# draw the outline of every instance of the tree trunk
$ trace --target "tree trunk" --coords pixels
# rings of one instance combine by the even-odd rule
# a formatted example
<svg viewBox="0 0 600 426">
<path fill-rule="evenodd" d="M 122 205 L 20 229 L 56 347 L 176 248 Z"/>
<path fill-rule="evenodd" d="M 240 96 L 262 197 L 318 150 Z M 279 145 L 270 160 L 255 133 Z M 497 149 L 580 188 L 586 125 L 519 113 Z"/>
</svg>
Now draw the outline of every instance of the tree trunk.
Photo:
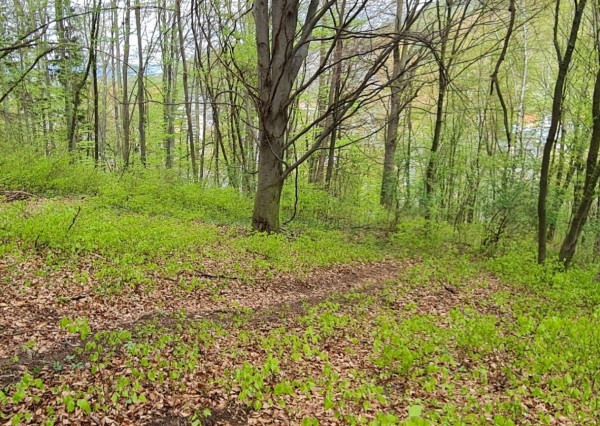
<svg viewBox="0 0 600 426">
<path fill-rule="evenodd" d="M 332 123 L 334 127 L 331 132 L 327 160 L 327 167 L 325 181 L 327 189 L 330 188 L 333 175 L 336 143 L 339 133 L 338 123 L 339 119 L 339 111 L 335 106 L 339 104 L 341 85 L 342 59 L 343 49 L 343 43 L 341 39 L 336 42 L 333 61 L 334 62 L 329 94 L 329 108 L 333 108 L 333 112 L 330 116 L 330 126 Z M 345 0 L 342 0 L 338 16 L 339 25 L 341 26 L 344 19 Z M 338 29 L 338 35 L 341 31 L 341 27 Z"/>
<path fill-rule="evenodd" d="M 596 195 L 596 191 L 598 180 L 600 176 L 600 168 L 598 164 L 598 156 L 600 148 L 600 70 L 597 73 L 593 97 L 593 103 L 592 112 L 593 124 L 589 150 L 587 159 L 585 179 L 583 193 L 582 197 L 578 205 L 573 207 L 575 212 L 572 219 L 568 232 L 564 240 L 560 250 L 559 259 L 564 265 L 565 269 L 569 267 L 575 252 L 577 244 L 587 220 L 589 211 Z"/>
<path fill-rule="evenodd" d="M 441 138 L 441 134 L 444 118 L 444 105 L 447 88 L 447 84 L 444 69 L 439 69 L 438 88 L 438 94 L 437 101 L 436 118 L 432 143 L 429 159 L 426 171 L 425 188 L 425 218 L 429 220 L 431 217 L 433 205 L 434 191 L 434 184 L 436 176 L 437 160 L 437 155 Z"/>
<path fill-rule="evenodd" d="M 92 63 L 91 67 L 93 83 L 93 95 L 94 137 L 94 160 L 96 167 L 99 163 L 100 157 L 100 138 L 99 107 L 99 93 L 98 84 L 97 61 L 97 52 L 96 45 L 99 30 L 95 30 L 95 40 L 92 40 L 91 55 L 91 59 Z M 99 23 L 95 24 L 99 27 Z"/>
<path fill-rule="evenodd" d="M 317 116 L 320 117 L 324 115 L 327 108 L 328 99 L 327 88 L 327 74 L 324 72 L 320 74 L 318 82 L 318 101 Z M 327 155 L 326 150 L 325 139 L 318 156 L 313 157 L 316 164 L 313 166 L 314 170 L 311 174 L 311 183 L 315 183 L 317 184 L 322 183 L 324 171 L 325 162 Z M 324 68 L 327 55 L 326 40 L 321 40 L 319 52 L 320 54 L 320 66 Z"/>
<path fill-rule="evenodd" d="M 175 8 L 179 37 L 179 45 L 183 71 L 182 78 L 187 125 L 187 138 L 189 146 L 189 150 L 192 166 L 192 175 L 195 182 L 198 178 L 198 168 L 196 160 L 196 152 L 193 131 L 193 126 L 191 102 L 191 98 L 189 93 L 188 72 L 185 49 L 183 27 L 182 23 L 180 6 L 181 0 L 175 0 Z"/>
<path fill-rule="evenodd" d="M 71 128 L 72 108 L 73 103 L 71 98 L 72 86 L 72 75 L 69 64 L 67 62 L 67 47 L 68 43 L 66 35 L 65 24 L 68 22 L 65 18 L 65 7 L 64 0 L 55 0 L 54 3 L 55 9 L 56 29 L 58 42 L 61 47 L 57 50 L 58 54 L 58 61 L 61 68 L 61 72 L 59 75 L 59 80 L 64 88 L 65 112 L 67 129 Z M 71 140 L 67 139 L 67 147 L 70 151 L 74 149 Z"/>
<path fill-rule="evenodd" d="M 120 43 L 118 17 L 117 2 L 116 0 L 112 0 L 111 5 L 112 11 L 111 34 L 111 69 L 113 73 L 112 78 L 112 85 L 113 93 L 112 95 L 115 100 L 119 99 L 119 95 L 121 91 L 121 84 L 122 80 L 121 75 L 121 68 L 117 63 L 117 61 L 120 57 Z M 122 146 L 121 145 L 121 124 L 119 102 L 114 101 L 115 136 L 116 155 L 121 155 Z"/>
<path fill-rule="evenodd" d="M 410 175 L 411 153 L 411 146 L 413 130 L 412 117 L 412 107 L 413 106 L 409 105 L 406 115 L 407 129 L 407 138 L 406 155 L 404 161 L 404 173 L 405 195 L 406 197 L 404 205 L 407 208 L 411 205 L 411 182 Z"/>
<path fill-rule="evenodd" d="M 145 123 L 145 103 L 144 70 L 142 37 L 141 14 L 141 7 L 139 1 L 135 8 L 135 13 L 137 36 L 137 40 L 138 50 L 137 54 L 138 58 L 137 83 L 138 107 L 138 126 L 140 149 L 140 159 L 143 166 L 146 166 L 146 146 Z"/>
<path fill-rule="evenodd" d="M 129 44 L 130 28 L 130 0 L 126 0 L 125 8 L 124 27 L 124 47 L 122 69 L 122 77 L 123 81 L 122 86 L 122 110 L 123 134 L 123 156 L 124 168 L 129 167 L 130 155 L 130 127 L 129 104 L 128 75 L 130 43 Z"/>
<path fill-rule="evenodd" d="M 550 166 L 550 159 L 556 138 L 559 123 L 561 119 L 564 96 L 564 88 L 572 57 L 574 51 L 583 14 L 587 0 L 580 0 L 575 11 L 568 43 L 566 50 L 563 57 L 560 51 L 557 38 L 560 1 L 557 1 L 555 15 L 555 39 L 556 51 L 559 62 L 559 70 L 554 89 L 552 109 L 551 122 L 547 137 L 544 146 L 540 176 L 538 203 L 537 209 L 538 213 L 538 263 L 542 264 L 545 262 L 547 254 L 546 240 L 547 236 L 547 214 L 546 203 L 548 191 L 549 170 Z"/>
<path fill-rule="evenodd" d="M 448 80 L 446 62 L 446 53 L 452 21 L 452 6 L 450 2 L 447 2 L 447 7 L 444 27 L 439 29 L 442 33 L 441 45 L 438 63 L 438 92 L 436 114 L 433 139 L 426 171 L 425 184 L 425 198 L 424 202 L 425 212 L 425 217 L 427 220 L 431 219 L 433 205 L 434 191 L 434 184 L 436 176 L 437 160 L 438 151 L 441 138 L 441 133 L 444 121 L 444 106 L 446 94 L 448 86 Z M 440 7 L 438 2 L 437 8 Z M 440 15 L 439 8 L 438 15 Z"/>
<path fill-rule="evenodd" d="M 100 14 L 99 5 L 94 4 L 94 9 L 92 16 L 90 34 L 90 44 L 87 64 L 84 70 L 81 79 L 74 89 L 74 93 L 71 117 L 69 121 L 68 135 L 67 139 L 69 143 L 70 151 L 75 151 L 77 148 L 77 140 L 76 133 L 78 118 L 78 109 L 81 102 L 81 93 L 86 84 L 90 71 L 95 60 L 94 58 L 99 28 L 99 20 Z"/>
<path fill-rule="evenodd" d="M 390 109 L 385 140 L 383 172 L 381 189 L 380 194 L 380 203 L 388 209 L 392 209 L 397 182 L 397 174 L 395 168 L 395 158 L 401 109 L 401 91 L 399 79 L 401 70 L 401 60 L 400 45 L 395 45 L 392 57 L 393 61 L 393 70 L 390 103 Z M 403 13 L 403 0 L 398 0 L 395 23 L 395 32 L 399 33 L 402 27 Z M 403 47 L 403 55 L 405 51 Z"/>
<path fill-rule="evenodd" d="M 165 167 L 169 169 L 173 167 L 173 159 L 175 147 L 175 132 L 174 119 L 176 94 L 177 66 L 176 41 L 177 33 L 175 29 L 171 28 L 172 18 L 168 19 L 165 0 L 161 0 L 161 9 L 159 9 L 161 29 L 161 50 L 162 66 L 163 106 L 163 122 L 165 135 L 163 138 L 163 144 L 165 152 Z"/>
<path fill-rule="evenodd" d="M 252 223 L 253 229 L 263 232 L 274 232 L 278 231 L 280 226 L 279 217 L 280 201 L 283 184 L 283 180 L 282 176 L 283 170 L 281 160 L 283 154 L 282 150 L 275 152 L 270 147 L 276 147 L 278 143 L 272 143 L 264 132 L 261 136 L 259 151 L 259 170 L 258 183 L 255 200 Z"/>
<path fill-rule="evenodd" d="M 270 6 L 269 0 L 257 0 L 254 5 L 254 13 L 255 17 L 258 73 L 258 103 L 257 108 L 260 121 L 259 128 L 259 155 L 258 182 L 253 214 L 252 225 L 255 230 L 267 232 L 277 232 L 280 226 L 279 219 L 280 198 L 283 185 L 283 156 L 285 148 L 285 135 L 288 123 L 288 111 L 292 86 L 308 52 L 308 38 L 317 22 L 312 22 L 319 0 L 311 0 L 301 36 L 305 41 L 300 48 L 294 49 L 299 9 L 299 0 L 274 0 Z"/>
</svg>

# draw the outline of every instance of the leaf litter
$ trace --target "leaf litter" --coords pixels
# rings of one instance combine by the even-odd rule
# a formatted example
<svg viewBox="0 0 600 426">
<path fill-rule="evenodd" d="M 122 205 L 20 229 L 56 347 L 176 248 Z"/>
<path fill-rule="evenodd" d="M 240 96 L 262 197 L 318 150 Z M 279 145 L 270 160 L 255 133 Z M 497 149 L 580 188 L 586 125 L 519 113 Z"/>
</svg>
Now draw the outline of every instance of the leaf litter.
<svg viewBox="0 0 600 426">
<path fill-rule="evenodd" d="M 500 307 L 494 300 L 495 294 L 513 295 L 516 290 L 492 276 L 478 276 L 457 284 L 437 279 L 416 283 L 410 278 L 422 268 L 422 260 L 389 260 L 315 269 L 305 274 L 276 273 L 251 279 L 225 278 L 223 271 L 232 272 L 208 259 L 205 264 L 186 269 L 175 278 L 156 269 L 151 276 L 151 286 L 122 286 L 118 292 L 102 294 L 94 272 L 97 256 L 80 259 L 77 270 L 67 266 L 49 270 L 42 256 L 28 256 L 26 261 L 0 259 L 2 294 L 0 301 L 0 390 L 13 397 L 0 406 L 7 423 L 18 416 L 24 423 L 85 424 L 173 424 L 304 424 L 312 418 L 322 425 L 346 424 L 358 421 L 381 423 L 381 418 L 407 420 L 412 413 L 443 411 L 456 406 L 463 417 L 473 413 L 493 423 L 494 417 L 480 407 L 512 404 L 507 375 L 527 375 L 514 367 L 516 355 L 499 345 L 488 350 L 486 341 L 468 345 L 469 336 L 442 331 L 485 318 L 498 324 L 514 322 L 510 299 Z M 541 397 L 527 396 L 522 423 L 536 423 L 539 414 L 547 413 L 550 423 L 573 423 Z M 62 318 L 85 318 L 89 330 L 84 338 L 60 326 Z M 389 348 L 401 352 L 407 347 L 408 368 L 403 357 L 393 353 L 391 361 L 383 359 Z M 410 324 L 405 340 L 393 333 L 394 328 Z M 14 398 L 24 380 L 44 386 L 27 385 L 22 399 Z"/>
</svg>

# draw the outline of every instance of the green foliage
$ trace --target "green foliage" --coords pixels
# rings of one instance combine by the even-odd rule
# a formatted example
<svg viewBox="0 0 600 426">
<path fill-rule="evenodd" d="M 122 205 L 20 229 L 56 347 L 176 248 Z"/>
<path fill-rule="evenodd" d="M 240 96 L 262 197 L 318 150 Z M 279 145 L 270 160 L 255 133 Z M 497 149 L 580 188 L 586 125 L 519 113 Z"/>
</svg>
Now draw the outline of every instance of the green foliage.
<svg viewBox="0 0 600 426">
<path fill-rule="evenodd" d="M 155 390 L 176 393 L 204 371 L 205 356 L 208 351 L 234 363 L 207 385 L 224 386 L 251 409 L 261 411 L 274 405 L 287 409 L 291 404 L 318 399 L 318 409 L 346 424 L 499 424 L 520 424 L 526 419 L 546 425 L 563 416 L 578 424 L 588 424 L 600 405 L 599 349 L 600 291 L 595 270 L 578 264 L 565 273 L 555 264 L 537 265 L 532 242 L 511 237 L 500 240 L 491 257 L 483 257 L 478 245 L 486 230 L 478 226 L 454 228 L 446 223 L 405 218 L 389 234 L 348 230 L 359 223 L 385 224 L 385 213 L 371 208 L 377 201 L 367 197 L 353 204 L 314 188 L 303 188 L 299 219 L 281 235 L 254 234 L 240 224 L 247 222 L 251 204 L 247 196 L 233 190 L 191 184 L 170 173 L 132 168 L 120 177 L 55 158 L 42 158 L 21 182 L 20 171 L 7 171 L 2 185 L 48 195 L 85 194 L 85 199 L 51 199 L 0 203 L 0 242 L 9 269 L 31 258 L 41 264 L 39 275 L 64 267 L 78 283 L 93 282 L 97 293 L 113 295 L 128 286 L 152 292 L 158 276 L 176 281 L 188 298 L 201 294 L 225 303 L 228 277 L 254 286 L 256 279 L 284 273 L 299 277 L 315 268 L 401 256 L 410 258 L 394 280 L 364 292 L 349 293 L 304 306 L 300 315 L 282 308 L 277 314 L 281 324 L 256 326 L 257 312 L 234 303 L 231 315 L 216 321 L 193 320 L 184 312 L 172 315 L 164 328 L 158 320 L 145 322 L 134 329 L 92 330 L 87 319 L 68 316 L 59 321 L 62 329 L 79 336 L 79 348 L 50 366 L 53 375 L 88 374 L 98 379 L 110 376 L 106 390 L 78 383 L 55 387 L 34 369 L 0 392 L 0 405 L 19 412 L 9 420 L 15 424 L 30 421 L 32 413 L 21 408 L 49 393 L 63 412 L 87 416 L 147 403 Z M 79 170 L 87 183 L 78 189 L 62 178 Z M 196 408 L 192 420 L 197 423 L 211 415 L 210 408 Z M 218 283 L 207 277 L 180 278 L 197 272 L 224 276 Z M 531 400 L 548 408 L 532 417 Z M 22 346 L 27 354 L 37 347 L 33 340 Z M 293 199 L 287 187 L 285 214 Z M 318 424 L 318 418 L 305 417 L 303 424 Z M 487 299 L 474 301 L 482 291 L 490 293 Z M 315 226 L 320 215 L 328 217 L 326 223 Z M 71 302 L 68 297 L 59 297 L 62 307 Z"/>
<path fill-rule="evenodd" d="M 454 251 L 452 244 L 453 238 L 452 229 L 447 223 L 433 223 L 421 218 L 409 220 L 405 220 L 399 223 L 396 231 L 390 238 L 392 243 L 406 254 L 416 252 L 421 254 L 430 253 L 443 254 L 446 250 L 449 252 Z"/>
<path fill-rule="evenodd" d="M 16 150 L 2 149 L 2 155 L 0 155 L 0 188 L 24 190 L 42 196 L 72 196 L 97 194 L 103 185 L 104 173 L 88 165 L 73 162 L 68 155 L 58 155 L 51 157 L 46 157 L 36 150 L 28 147 Z"/>
<path fill-rule="evenodd" d="M 376 228 L 378 227 L 385 228 L 391 219 L 390 212 L 385 210 L 379 203 L 378 197 L 374 196 L 373 187 L 362 181 L 356 182 L 357 186 L 350 192 L 334 195 L 320 187 L 306 183 L 301 175 L 298 185 L 298 201 L 296 219 L 290 226 L 304 228 L 309 226 L 315 228 L 340 228 L 344 229 L 366 227 Z M 282 198 L 282 221 L 292 217 L 294 213 L 295 195 L 295 181 L 289 180 L 284 187 Z"/>
</svg>

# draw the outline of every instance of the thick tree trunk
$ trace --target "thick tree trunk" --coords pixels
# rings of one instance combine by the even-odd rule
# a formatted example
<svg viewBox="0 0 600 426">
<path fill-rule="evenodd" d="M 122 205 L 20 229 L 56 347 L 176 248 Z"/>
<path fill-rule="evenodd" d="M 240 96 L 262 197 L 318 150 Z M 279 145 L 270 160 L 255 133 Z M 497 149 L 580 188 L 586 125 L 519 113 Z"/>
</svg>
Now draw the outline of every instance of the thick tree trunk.
<svg viewBox="0 0 600 426">
<path fill-rule="evenodd" d="M 257 108 L 260 120 L 258 185 L 255 199 L 252 226 L 256 230 L 266 232 L 277 232 L 279 228 L 279 216 L 280 200 L 283 183 L 283 156 L 285 148 L 285 136 L 288 123 L 288 111 L 292 86 L 308 51 L 308 42 L 299 49 L 293 49 L 298 19 L 299 0 L 281 0 L 270 2 L 266 0 L 257 0 L 254 6 L 256 29 L 259 98 Z M 307 17 L 307 21 L 313 17 L 319 0 L 311 0 Z M 302 33 L 308 38 L 315 23 L 303 27 Z"/>
<path fill-rule="evenodd" d="M 269 141 L 268 137 L 262 136 L 259 149 L 259 170 L 258 183 L 254 206 L 252 225 L 253 229 L 263 232 L 275 232 L 279 230 L 280 223 L 279 218 L 280 201 L 283 184 L 283 180 L 282 175 L 283 171 L 281 159 L 283 154 L 281 150 L 274 152 L 271 148 L 278 145 Z"/>
<path fill-rule="evenodd" d="M 291 92 L 299 71 L 307 56 L 312 33 L 316 25 L 334 4 L 336 0 L 328 0 L 322 8 L 318 11 L 319 0 L 310 0 L 303 24 L 298 27 L 299 0 L 256 0 L 253 9 L 255 20 L 258 78 L 257 100 L 256 105 L 260 131 L 259 140 L 260 157 L 258 175 L 258 185 L 255 202 L 252 224 L 255 229 L 275 233 L 279 228 L 279 204 L 284 179 L 322 146 L 322 142 L 331 135 L 333 129 L 356 102 L 367 87 L 373 76 L 378 73 L 391 52 L 391 45 L 383 49 L 367 72 L 358 86 L 344 99 L 332 108 L 339 120 L 323 130 L 310 149 L 291 164 L 283 169 L 285 152 L 294 148 L 297 138 L 288 139 L 289 111 L 290 105 L 297 100 L 297 95 Z M 338 24 L 342 31 L 348 27 L 347 22 Z M 340 33 L 335 38 L 335 42 L 340 42 Z M 307 133 L 312 126 L 308 126 L 302 134 Z"/>
<path fill-rule="evenodd" d="M 400 109 L 399 106 L 400 101 L 399 96 L 398 89 L 392 88 L 391 103 L 388 124 L 385 141 L 385 146 L 382 182 L 380 194 L 380 203 L 384 206 L 389 209 L 393 206 L 394 195 L 396 186 L 395 156 L 396 152 Z"/>
</svg>

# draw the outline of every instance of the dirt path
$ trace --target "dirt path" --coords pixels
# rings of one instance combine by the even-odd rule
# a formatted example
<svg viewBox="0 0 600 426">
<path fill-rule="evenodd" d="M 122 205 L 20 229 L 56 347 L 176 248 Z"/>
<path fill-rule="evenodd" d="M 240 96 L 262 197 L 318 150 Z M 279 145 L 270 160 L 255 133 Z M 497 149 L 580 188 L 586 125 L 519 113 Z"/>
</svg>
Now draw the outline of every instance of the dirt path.
<svg viewBox="0 0 600 426">
<path fill-rule="evenodd" d="M 190 271 L 174 279 L 156 275 L 152 292 L 133 287 L 113 296 L 99 295 L 93 291 L 97 284 L 91 278 L 81 284 L 81 278 L 68 269 L 59 269 L 41 278 L 35 273 L 42 267 L 34 262 L 16 267 L 0 263 L 4 291 L 0 300 L 0 389 L 19 380 L 25 372 L 35 371 L 47 383 L 62 386 L 73 381 L 74 377 L 54 368 L 85 343 L 79 337 L 62 330 L 59 325 L 61 318 L 87 317 L 92 332 L 117 329 L 129 329 L 153 323 L 182 334 L 188 340 L 194 332 L 181 329 L 181 312 L 187 320 L 203 319 L 221 322 L 229 334 L 217 338 L 216 344 L 203 350 L 201 362 L 193 374 L 185 379 L 186 389 L 166 389 L 152 383 L 145 383 L 150 404 L 136 405 L 126 412 L 117 409 L 102 418 L 62 412 L 56 421 L 80 424 L 190 424 L 190 406 L 210 406 L 212 414 L 203 424 L 269 424 L 278 419 L 279 424 L 292 424 L 309 413 L 300 411 L 291 417 L 289 412 L 278 406 L 255 412 L 239 401 L 237 393 L 224 390 L 217 382 L 247 359 L 257 366 L 264 362 L 260 349 L 239 347 L 238 334 L 241 328 L 252 331 L 257 339 L 268 338 L 273 330 L 282 326 L 289 327 L 290 333 L 301 335 L 303 327 L 297 320 L 310 307 L 326 300 L 338 300 L 350 314 L 353 310 L 353 302 L 344 300 L 343 295 L 354 293 L 380 297 L 385 288 L 393 288 L 395 299 L 386 301 L 387 307 L 400 311 L 411 305 L 416 314 L 436 316 L 442 328 L 452 308 L 468 305 L 483 312 L 494 308 L 488 302 L 492 293 L 511 290 L 492 277 L 481 277 L 486 283 L 474 282 L 459 288 L 443 283 L 430 282 L 425 285 L 412 285 L 405 281 L 419 261 L 390 259 L 379 262 L 316 269 L 302 277 L 283 275 L 250 283 L 219 278 L 204 280 L 212 285 L 185 291 L 197 276 Z M 109 365 L 101 374 L 91 375 L 85 358 L 80 359 L 87 367 L 79 373 L 78 386 L 88 384 L 103 387 L 129 370 L 126 352 L 116 350 Z M 355 367 L 368 371 L 374 367 L 366 354 L 370 350 L 368 342 L 358 342 L 355 353 L 340 352 L 333 340 L 327 350 L 340 366 L 340 373 Z M 324 363 L 315 359 L 288 368 L 310 371 L 316 375 Z M 320 409 L 321 424 L 340 424 L 334 417 Z M 46 392 L 43 396 L 59 410 L 64 408 L 56 397 Z M 223 357 L 227 350 L 241 350 L 241 359 Z M 234 320 L 239 313 L 244 313 L 247 322 L 240 328 Z M 316 400 L 310 406 L 322 406 L 322 396 L 316 395 Z M 91 265 L 86 276 L 94 276 Z M 44 403 L 31 403 L 34 408 Z"/>
<path fill-rule="evenodd" d="M 316 269 L 303 278 L 283 275 L 249 284 L 239 280 L 211 279 L 211 288 L 202 290 L 197 288 L 187 292 L 180 284 L 180 280 L 189 284 L 197 277 L 191 272 L 182 275 L 176 280 L 159 276 L 155 276 L 155 288 L 148 292 L 141 289 L 126 288 L 119 294 L 104 296 L 95 293 L 96 283 L 90 279 L 82 285 L 71 269 L 63 268 L 41 278 L 36 273 L 40 265 L 34 262 L 9 270 L 5 262 L 0 264 L 0 275 L 5 283 L 0 298 L 0 366 L 4 365 L 17 355 L 23 359 L 17 363 L 11 362 L 12 370 L 17 365 L 27 366 L 44 364 L 50 365 L 79 343 L 60 327 L 61 318 L 87 318 L 92 332 L 127 327 L 142 321 L 183 311 L 196 318 L 214 318 L 220 314 L 241 310 L 268 311 L 275 307 L 300 305 L 304 301 L 322 300 L 334 293 L 350 292 L 370 284 L 378 284 L 394 278 L 403 269 L 410 266 L 409 262 L 387 260 L 369 264 L 345 265 L 327 269 Z M 6 376 L 3 381 L 0 374 L 0 384 L 15 376 Z M 93 270 L 87 270 L 88 275 L 93 277 Z"/>
</svg>

